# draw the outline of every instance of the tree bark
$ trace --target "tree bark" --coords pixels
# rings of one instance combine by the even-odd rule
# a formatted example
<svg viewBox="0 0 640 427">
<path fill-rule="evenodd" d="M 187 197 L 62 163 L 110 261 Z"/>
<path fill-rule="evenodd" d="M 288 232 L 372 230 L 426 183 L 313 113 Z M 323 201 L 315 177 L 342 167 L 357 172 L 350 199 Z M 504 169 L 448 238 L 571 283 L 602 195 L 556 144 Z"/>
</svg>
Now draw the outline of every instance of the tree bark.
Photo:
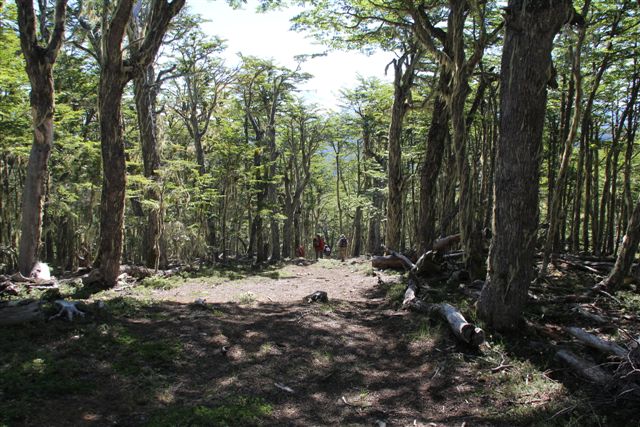
<svg viewBox="0 0 640 427">
<path fill-rule="evenodd" d="M 102 197 L 100 207 L 100 227 L 99 264 L 105 286 L 110 287 L 116 285 L 122 253 L 126 178 L 125 152 L 121 111 L 121 104 L 124 88 L 128 81 L 144 70 L 154 59 L 171 20 L 181 9 L 185 0 L 174 0 L 170 3 L 163 0 L 156 0 L 152 3 L 146 36 L 140 43 L 137 53 L 125 62 L 123 56 L 121 47 L 133 6 L 133 0 L 119 0 L 109 20 L 104 10 L 101 62 L 98 102 L 100 117 L 101 147 L 103 170 Z"/>
<path fill-rule="evenodd" d="M 420 53 L 408 51 L 393 62 L 394 72 L 394 98 L 388 135 L 388 187 L 386 233 L 385 242 L 388 247 L 400 248 L 402 221 L 403 178 L 402 169 L 402 152 L 401 147 L 403 123 L 407 111 L 415 74 L 415 69 L 421 57 Z"/>
<path fill-rule="evenodd" d="M 565 140 L 564 149 L 556 183 L 553 191 L 552 204 L 550 212 L 549 227 L 546 239 L 540 276 L 544 277 L 547 272 L 547 268 L 553 248 L 553 244 L 558 233 L 561 214 L 561 195 L 565 190 L 567 183 L 569 168 L 573 147 L 581 117 L 582 89 L 581 58 L 582 47 L 586 33 L 586 27 L 581 27 L 579 31 L 575 49 L 570 49 L 572 61 L 572 77 L 575 94 L 573 114 Z M 575 218 L 572 230 L 576 230 L 579 223 L 579 211 L 581 191 L 580 181 L 581 179 L 582 159 L 584 155 L 584 147 L 581 147 L 581 156 L 578 176 L 576 180 L 576 206 L 574 210 L 578 215 L 577 224 Z M 590 4 L 590 0 L 586 0 L 582 11 L 585 16 Z M 572 233 L 573 239 L 577 239 L 578 233 Z M 577 242 L 572 242 L 577 248 Z"/>
<path fill-rule="evenodd" d="M 431 121 L 426 143 L 426 149 L 420 175 L 420 200 L 418 234 L 418 252 L 426 252 L 430 248 L 437 235 L 435 227 L 437 184 L 442 162 L 445 145 L 449 132 L 448 127 L 448 110 L 442 97 L 448 89 L 449 74 L 444 67 L 440 67 L 440 76 L 438 82 L 437 94 L 433 106 Z"/>
<path fill-rule="evenodd" d="M 523 0 L 509 0 L 506 17 L 506 32 L 502 57 L 501 80 L 501 111 L 500 134 L 496 149 L 496 162 L 494 183 L 493 238 L 489 253 L 489 272 L 478 303 L 478 313 L 487 324 L 498 330 L 515 329 L 527 299 L 528 289 L 533 277 L 533 259 L 539 216 L 539 175 L 542 140 L 553 39 L 564 23 L 568 22 L 574 11 L 571 2 L 567 0 L 528 3 Z"/>
<path fill-rule="evenodd" d="M 160 168 L 160 156 L 158 146 L 155 108 L 158 88 L 155 76 L 154 66 L 150 64 L 144 72 L 134 78 L 133 85 L 141 147 L 143 160 L 144 176 L 152 181 L 151 187 L 146 192 L 146 197 L 154 203 L 160 203 L 160 196 L 157 182 L 158 178 L 156 171 Z M 148 267 L 153 268 L 158 268 L 160 257 L 160 243 L 162 227 L 160 220 L 160 207 L 152 207 L 148 209 L 146 227 L 143 244 L 143 256 Z"/>
<path fill-rule="evenodd" d="M 67 0 L 56 0 L 54 28 L 44 47 L 39 44 L 37 33 L 37 23 L 32 0 L 16 0 L 21 47 L 26 64 L 26 69 L 31 85 L 30 102 L 33 127 L 33 139 L 22 196 L 22 214 L 18 261 L 18 268 L 22 274 L 28 275 L 37 261 L 42 229 L 43 203 L 46 179 L 48 175 L 48 164 L 54 137 L 53 127 L 54 95 L 53 66 L 63 42 Z M 47 35 L 46 21 L 40 30 L 42 38 Z M 41 13 L 47 13 L 43 9 Z"/>
<path fill-rule="evenodd" d="M 594 335 L 588 333 L 580 328 L 574 327 L 570 327 L 566 329 L 569 334 L 580 341 L 582 343 L 587 346 L 612 355 L 622 358 L 626 357 L 629 352 L 617 344 L 609 341 L 603 340 Z"/>
<path fill-rule="evenodd" d="M 613 269 L 607 277 L 600 283 L 612 291 L 616 291 L 623 282 L 624 277 L 629 274 L 640 240 L 640 200 L 639 198 L 631 217 L 618 255 Z"/>
</svg>

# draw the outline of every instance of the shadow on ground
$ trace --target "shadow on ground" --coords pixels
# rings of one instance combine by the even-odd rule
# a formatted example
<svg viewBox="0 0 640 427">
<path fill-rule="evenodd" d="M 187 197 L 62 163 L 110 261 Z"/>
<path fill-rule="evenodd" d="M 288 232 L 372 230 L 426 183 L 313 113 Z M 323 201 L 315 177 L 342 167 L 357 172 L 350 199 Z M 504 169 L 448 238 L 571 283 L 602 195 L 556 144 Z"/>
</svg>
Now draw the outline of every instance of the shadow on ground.
<svg viewBox="0 0 640 427">
<path fill-rule="evenodd" d="M 513 416 L 507 409 L 524 402 L 511 399 L 528 395 L 517 392 L 508 393 L 509 387 L 527 383 L 526 377 L 515 380 L 491 369 L 498 361 L 457 345 L 447 329 L 428 319 L 389 308 L 382 289 L 369 290 L 367 302 L 332 301 L 324 305 L 288 304 L 221 304 L 202 306 L 169 302 L 147 304 L 131 298 L 118 298 L 108 301 L 105 310 L 93 309 L 86 319 L 75 322 L 54 321 L 0 330 L 0 421 L 10 425 L 204 425 L 267 425 L 288 426 L 331 425 L 434 425 L 497 425 L 566 424 L 562 414 L 548 421 L 562 409 L 566 398 L 559 389 L 557 396 L 546 396 L 543 405 L 530 404 Z"/>
</svg>

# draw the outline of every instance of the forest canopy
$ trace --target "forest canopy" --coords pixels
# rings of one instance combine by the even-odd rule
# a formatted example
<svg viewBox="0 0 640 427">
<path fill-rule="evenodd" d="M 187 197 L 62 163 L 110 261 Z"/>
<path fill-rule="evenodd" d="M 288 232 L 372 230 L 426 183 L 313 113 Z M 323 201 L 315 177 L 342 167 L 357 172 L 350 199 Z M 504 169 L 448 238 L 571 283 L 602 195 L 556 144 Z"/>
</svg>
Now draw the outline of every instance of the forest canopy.
<svg viewBox="0 0 640 427">
<path fill-rule="evenodd" d="M 639 193 L 637 148 L 639 69 L 639 19 L 633 1 L 553 1 L 547 9 L 513 0 L 507 5 L 463 0 L 423 3 L 404 0 L 377 2 L 357 0 L 295 2 L 304 10 L 293 19 L 293 27 L 333 49 L 388 52 L 387 81 L 362 76 L 356 86 L 343 88 L 337 109 L 327 112 L 299 92 L 300 84 L 313 77 L 304 72 L 304 62 L 292 69 L 265 58 L 241 55 L 237 66 L 224 60 L 225 37 L 204 32 L 202 22 L 213 17 L 193 15 L 181 0 L 87 2 L 42 1 L 35 10 L 30 0 L 0 5 L 0 272 L 30 271 L 36 261 L 47 261 L 60 274 L 91 266 L 100 268 L 106 286 L 113 286 L 120 264 L 135 264 L 161 270 L 180 263 L 211 263 L 248 257 L 258 263 L 294 257 L 300 245 L 311 253 L 312 236 L 319 234 L 333 247 L 342 233 L 348 237 L 350 256 L 379 255 L 387 249 L 420 254 L 430 249 L 437 238 L 460 234 L 465 265 L 474 278 L 485 279 L 488 260 L 491 285 L 501 286 L 496 271 L 517 264 L 504 286 L 519 282 L 526 293 L 535 250 L 544 251 L 546 263 L 551 254 L 567 251 L 600 255 L 618 255 L 632 219 Z M 262 9 L 288 6 L 280 2 L 262 2 Z M 485 319 L 508 327 L 495 318 L 485 310 Z M 496 298 L 488 285 L 484 301 Z"/>
</svg>

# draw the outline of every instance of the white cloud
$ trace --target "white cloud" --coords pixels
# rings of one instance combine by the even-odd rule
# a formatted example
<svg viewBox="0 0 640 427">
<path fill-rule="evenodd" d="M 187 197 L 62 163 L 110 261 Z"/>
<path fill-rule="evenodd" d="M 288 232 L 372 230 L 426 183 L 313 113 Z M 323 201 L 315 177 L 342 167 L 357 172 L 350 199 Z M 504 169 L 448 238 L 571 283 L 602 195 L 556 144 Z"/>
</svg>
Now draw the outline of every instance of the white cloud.
<svg viewBox="0 0 640 427">
<path fill-rule="evenodd" d="M 279 64 L 293 68 L 297 66 L 295 56 L 303 54 L 321 53 L 326 50 L 323 46 L 319 46 L 299 32 L 288 31 L 291 25 L 289 21 L 300 9 L 286 9 L 259 14 L 255 12 L 256 0 L 249 0 L 244 9 L 234 10 L 223 1 L 191 0 L 187 3 L 193 11 L 209 21 L 203 25 L 204 32 L 227 40 L 227 54 L 230 62 L 237 62 L 237 53 L 272 59 Z M 308 99 L 326 108 L 335 108 L 340 89 L 355 86 L 358 73 L 365 77 L 374 76 L 385 79 L 384 68 L 393 57 L 392 53 L 379 52 L 369 56 L 356 52 L 330 52 L 325 56 L 311 58 L 301 66 L 303 71 L 313 74 L 314 78 L 301 88 Z"/>
</svg>

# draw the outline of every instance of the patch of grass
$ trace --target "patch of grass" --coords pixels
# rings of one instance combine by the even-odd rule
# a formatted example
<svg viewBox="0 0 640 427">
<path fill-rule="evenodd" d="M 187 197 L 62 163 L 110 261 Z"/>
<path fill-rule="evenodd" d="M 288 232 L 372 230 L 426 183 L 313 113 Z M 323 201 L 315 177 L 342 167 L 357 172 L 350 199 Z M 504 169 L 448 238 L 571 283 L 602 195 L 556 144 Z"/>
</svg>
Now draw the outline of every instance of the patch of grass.
<svg viewBox="0 0 640 427">
<path fill-rule="evenodd" d="M 125 317 L 125 318 L 137 316 L 155 319 L 163 319 L 168 315 L 163 311 L 154 310 L 153 300 L 152 302 L 151 299 L 126 297 L 117 297 L 106 302 L 106 308 L 108 312 L 117 317 Z"/>
<path fill-rule="evenodd" d="M 113 338 L 114 342 L 119 346 L 111 350 L 115 353 L 113 365 L 114 370 L 118 373 L 125 376 L 137 376 L 141 370 L 145 370 L 172 369 L 176 360 L 178 360 L 182 352 L 182 348 L 181 343 L 167 339 L 160 339 L 146 340 L 132 335 L 125 331 L 119 331 Z"/>
<path fill-rule="evenodd" d="M 267 271 L 259 273 L 258 272 L 258 276 L 269 278 L 273 280 L 277 280 L 280 279 L 280 271 L 276 270 L 272 271 Z"/>
<path fill-rule="evenodd" d="M 20 351 L 16 352 L 0 354 L 0 425 L 15 425 L 24 421 L 43 400 L 52 397 L 84 395 L 97 387 L 89 366 L 79 361 L 76 355 L 65 355 L 57 354 L 38 348 L 36 343 L 22 345 Z"/>
<path fill-rule="evenodd" d="M 174 281 L 169 280 L 169 279 L 157 276 L 152 276 L 144 278 L 140 283 L 140 287 L 141 286 L 145 288 L 149 288 L 163 290 L 171 289 L 177 285 Z"/>
<path fill-rule="evenodd" d="M 273 410 L 272 405 L 259 398 L 253 397 L 240 396 L 240 397 L 233 398 L 218 406 L 212 407 L 205 406 L 183 407 L 171 407 L 163 410 L 153 416 L 147 424 L 148 427 L 152 427 L 177 426 L 175 425 L 196 427 L 205 426 L 228 426 L 251 425 L 259 425 L 264 418 L 270 415 Z"/>
<path fill-rule="evenodd" d="M 247 292 L 243 293 L 238 296 L 238 300 L 239 304 L 248 305 L 253 303 L 256 299 L 255 295 L 251 292 Z"/>
<path fill-rule="evenodd" d="M 52 395 L 71 395 L 83 393 L 95 387 L 89 380 L 85 381 L 81 379 L 86 373 L 83 368 L 75 359 L 63 358 L 47 353 L 42 353 L 35 358 L 25 360 L 15 368 L 4 365 L 0 371 L 0 387 L 6 394 L 6 398 L 15 399 L 38 397 L 46 397 Z"/>
<path fill-rule="evenodd" d="M 408 335 L 411 341 L 419 341 L 433 338 L 434 334 L 433 328 L 430 324 L 428 319 L 422 319 L 419 324 L 416 330 Z"/>
<path fill-rule="evenodd" d="M 194 272 L 188 273 L 182 273 L 182 275 L 185 279 L 190 278 L 200 279 L 199 281 L 213 282 L 213 283 L 222 281 L 223 279 L 227 279 L 233 281 L 242 279 L 250 275 L 246 267 L 244 266 L 206 266 Z"/>
<path fill-rule="evenodd" d="M 268 356 L 274 348 L 272 344 L 268 342 L 260 345 L 260 347 L 256 355 L 257 357 L 261 357 Z"/>
<path fill-rule="evenodd" d="M 478 379 L 486 385 L 477 391 L 478 396 L 491 402 L 501 402 L 501 407 L 487 408 L 485 416 L 502 424 L 541 426 L 569 426 L 592 425 L 591 421 L 580 420 L 575 418 L 571 414 L 592 414 L 588 408 L 576 409 L 584 406 L 579 395 L 569 393 L 562 383 L 552 380 L 538 367 L 534 366 L 530 361 L 509 358 L 506 353 L 502 344 L 498 342 L 492 346 L 492 351 L 477 359 L 479 367 L 474 369 L 479 372 Z M 504 370 L 493 371 L 497 366 L 504 366 Z"/>
<path fill-rule="evenodd" d="M 624 310 L 630 313 L 640 313 L 640 294 L 632 292 L 627 291 L 623 291 L 618 293 L 618 297 L 623 302 Z"/>
<path fill-rule="evenodd" d="M 340 307 L 340 303 L 328 302 L 326 303 L 321 303 L 319 307 L 320 311 L 326 314 L 327 313 L 332 313 L 336 311 L 336 309 Z"/>
<path fill-rule="evenodd" d="M 314 364 L 322 366 L 328 366 L 332 364 L 334 360 L 334 356 L 332 352 L 327 347 L 322 350 L 315 350 L 312 352 Z"/>
<path fill-rule="evenodd" d="M 403 283 L 392 283 L 386 287 L 386 298 L 391 302 L 395 304 L 401 304 L 404 298 L 404 294 L 406 290 L 407 286 Z"/>
</svg>

